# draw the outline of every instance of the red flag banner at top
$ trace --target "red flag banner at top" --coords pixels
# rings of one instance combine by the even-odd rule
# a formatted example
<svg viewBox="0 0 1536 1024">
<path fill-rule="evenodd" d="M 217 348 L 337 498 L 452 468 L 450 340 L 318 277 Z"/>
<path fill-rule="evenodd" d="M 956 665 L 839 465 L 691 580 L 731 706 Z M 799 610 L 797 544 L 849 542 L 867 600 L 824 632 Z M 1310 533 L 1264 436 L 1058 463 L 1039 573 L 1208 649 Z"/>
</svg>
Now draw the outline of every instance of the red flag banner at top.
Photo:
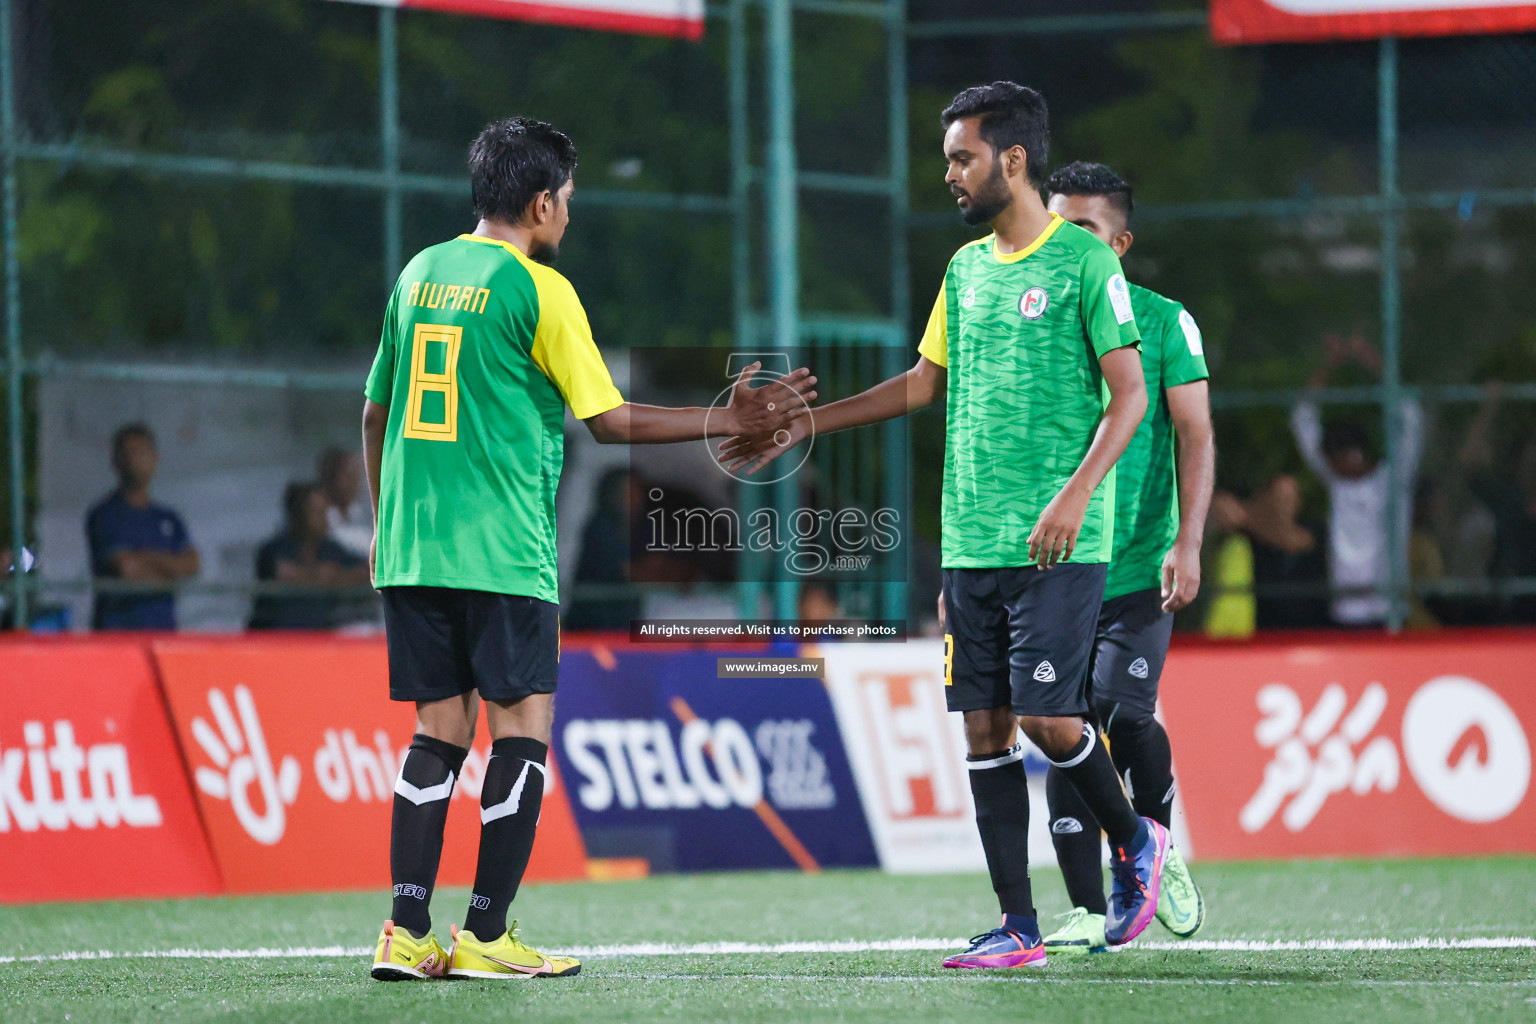
<svg viewBox="0 0 1536 1024">
<path fill-rule="evenodd" d="M 1312 42 L 1392 36 L 1431 36 L 1522 32 L 1536 30 L 1536 4 L 1504 2 L 1497 0 L 1211 0 L 1210 21 L 1215 42 L 1229 44 L 1285 42 Z"/>
<path fill-rule="evenodd" d="M 697 40 L 702 37 L 704 24 L 704 0 L 350 0 L 384 6 L 426 10 L 617 32 L 676 37 Z"/>
</svg>

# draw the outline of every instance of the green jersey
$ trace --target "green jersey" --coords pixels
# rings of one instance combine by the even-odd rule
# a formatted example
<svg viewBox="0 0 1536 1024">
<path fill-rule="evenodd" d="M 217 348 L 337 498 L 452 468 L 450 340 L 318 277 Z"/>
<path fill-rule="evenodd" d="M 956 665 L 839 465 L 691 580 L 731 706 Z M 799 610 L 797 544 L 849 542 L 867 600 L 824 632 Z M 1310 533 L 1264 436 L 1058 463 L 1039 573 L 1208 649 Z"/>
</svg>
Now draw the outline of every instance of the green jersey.
<svg viewBox="0 0 1536 1024">
<path fill-rule="evenodd" d="M 403 270 L 388 306 L 379 349 L 365 388 L 367 398 L 389 408 L 380 482 L 375 583 L 378 587 L 419 585 L 488 591 L 558 601 L 555 496 L 562 467 L 565 405 L 583 420 L 623 404 L 596 347 L 584 311 L 570 283 L 553 269 L 534 262 L 509 243 L 470 234 L 421 251 Z"/>
<path fill-rule="evenodd" d="M 1106 599 L 1141 590 L 1161 587 L 1161 563 L 1177 534 L 1179 522 L 1174 433 L 1166 389 L 1209 378 L 1200 333 L 1193 317 L 1178 303 L 1132 283 L 1130 287 L 1131 304 L 1143 336 L 1141 352 L 1148 397 L 1148 412 L 1117 465 L 1115 528 L 1116 544 L 1106 587 Z"/>
<path fill-rule="evenodd" d="M 918 351 L 947 370 L 947 427 L 942 505 L 942 565 L 947 568 L 1011 567 L 1029 564 L 1028 538 L 1042 512 L 1077 470 L 1090 447 L 1108 398 L 1098 360 L 1113 349 L 1136 344 L 1139 336 L 1124 276 L 1113 250 L 1086 231 L 1053 215 L 1051 223 L 1030 246 L 1011 254 L 997 253 L 993 235 L 963 247 L 952 259 Z M 1102 563 L 1111 560 L 1116 481 L 1112 469 L 1090 500 L 1071 562 Z"/>
</svg>

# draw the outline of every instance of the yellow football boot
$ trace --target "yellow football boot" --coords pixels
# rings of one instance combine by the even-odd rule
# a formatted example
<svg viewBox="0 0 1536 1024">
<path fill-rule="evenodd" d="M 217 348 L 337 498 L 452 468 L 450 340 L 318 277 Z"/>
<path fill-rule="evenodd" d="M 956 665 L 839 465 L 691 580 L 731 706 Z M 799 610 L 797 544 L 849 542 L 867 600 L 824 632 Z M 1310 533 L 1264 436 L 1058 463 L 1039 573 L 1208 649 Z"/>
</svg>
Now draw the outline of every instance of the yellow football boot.
<svg viewBox="0 0 1536 1024">
<path fill-rule="evenodd" d="M 417 940 L 405 927 L 397 927 L 388 919 L 384 924 L 377 942 L 371 977 L 380 980 L 397 980 L 439 978 L 444 977 L 450 958 L 432 933 Z"/>
<path fill-rule="evenodd" d="M 575 958 L 551 956 L 536 951 L 517 938 L 517 922 L 513 921 L 512 928 L 492 941 L 482 941 L 473 933 L 453 927 L 454 942 L 447 973 L 450 978 L 475 978 L 508 980 L 535 977 L 566 977 L 578 974 L 582 966 Z"/>
</svg>

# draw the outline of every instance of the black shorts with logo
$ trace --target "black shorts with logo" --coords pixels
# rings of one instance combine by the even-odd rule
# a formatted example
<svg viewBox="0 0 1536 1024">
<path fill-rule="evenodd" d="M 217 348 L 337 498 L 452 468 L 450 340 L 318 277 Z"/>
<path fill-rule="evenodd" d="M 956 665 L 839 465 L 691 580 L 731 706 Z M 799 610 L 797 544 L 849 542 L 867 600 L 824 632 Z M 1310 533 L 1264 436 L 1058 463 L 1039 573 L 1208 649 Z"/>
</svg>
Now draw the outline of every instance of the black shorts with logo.
<svg viewBox="0 0 1536 1024">
<path fill-rule="evenodd" d="M 1030 567 L 943 570 L 946 623 L 946 698 L 951 712 L 1010 707 L 1016 714 L 1047 717 L 1081 715 L 1088 713 L 1088 673 L 1107 574 L 1106 564 L 1065 563 L 1043 571 Z"/>
<path fill-rule="evenodd" d="M 558 605 L 531 597 L 440 587 L 418 586 L 381 587 L 388 649 L 391 700 L 405 701 L 437 701 L 477 690 L 484 700 L 513 701 L 537 693 L 553 693 L 556 689 L 560 641 Z"/>
<path fill-rule="evenodd" d="M 1124 703 L 1148 712 L 1155 711 L 1160 677 L 1169 647 L 1174 615 L 1163 611 L 1160 591 L 1154 588 L 1125 594 L 1105 601 L 1100 612 L 1094 648 L 1091 697 L 1094 703 Z"/>
</svg>

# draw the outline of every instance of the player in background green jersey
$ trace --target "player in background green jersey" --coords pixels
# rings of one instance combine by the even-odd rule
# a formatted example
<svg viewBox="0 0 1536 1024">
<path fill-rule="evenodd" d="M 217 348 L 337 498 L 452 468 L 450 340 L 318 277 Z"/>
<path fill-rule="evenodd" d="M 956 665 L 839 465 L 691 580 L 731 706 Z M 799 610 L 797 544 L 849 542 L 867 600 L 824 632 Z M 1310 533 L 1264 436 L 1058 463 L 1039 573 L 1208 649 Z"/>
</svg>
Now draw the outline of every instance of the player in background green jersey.
<svg viewBox="0 0 1536 1024">
<path fill-rule="evenodd" d="M 1200 548 L 1214 481 L 1215 451 L 1202 340 L 1194 319 L 1180 304 L 1132 283 L 1131 302 L 1142 337 L 1141 357 L 1149 400 L 1148 412 L 1116 468 L 1115 546 L 1098 627 L 1091 678 L 1093 710 L 1138 813 L 1169 826 L 1175 790 L 1169 739 L 1154 715 L 1160 678 L 1171 635 L 1173 612 L 1194 600 L 1200 585 Z M 1054 768 L 1046 779 L 1052 837 L 1072 905 L 1062 928 L 1045 939 L 1051 952 L 1089 952 L 1106 948 L 1099 826 L 1090 810 Z M 1049 209 L 1097 236 L 1123 257 L 1134 239 L 1129 227 L 1133 206 L 1132 187 L 1105 165 L 1078 162 L 1056 170 L 1045 185 Z M 1156 917 L 1179 938 L 1191 938 L 1204 922 L 1203 901 L 1177 848 L 1171 847 Z"/>
<path fill-rule="evenodd" d="M 946 446 L 942 510 L 947 704 L 964 715 L 970 780 L 980 836 L 1003 917 L 1002 925 L 973 939 L 970 950 L 944 960 L 947 967 L 1024 967 L 1046 961 L 1028 877 L 1028 795 L 1016 729 L 1022 728 L 1094 809 L 1115 844 L 1115 899 L 1110 929 L 1117 944 L 1134 938 L 1153 917 L 1168 839 L 1163 825 L 1137 817 L 1088 716 L 1087 671 L 1114 538 L 1114 467 L 1145 413 L 1146 395 L 1130 298 L 1114 252 L 1090 234 L 1047 211 L 1040 196 L 1049 137 L 1045 102 L 1033 89 L 1001 82 L 965 90 L 943 111 L 945 179 L 967 224 L 990 224 L 994 233 L 962 248 L 951 260 L 912 369 L 859 395 L 820 408 L 788 429 L 792 443 L 814 430 L 825 433 L 892 418 L 946 397 Z M 789 448 L 769 438 L 736 438 L 723 447 L 732 466 L 759 467 Z"/>
<path fill-rule="evenodd" d="M 558 665 L 559 635 L 554 498 L 561 473 L 566 405 L 602 443 L 676 442 L 783 429 L 806 410 L 815 378 L 802 369 L 757 389 L 749 383 L 759 364 L 746 366 L 723 409 L 652 407 L 625 402 L 611 381 L 573 287 L 551 267 L 568 224 L 577 153 L 569 137 L 542 122 L 512 117 L 489 124 L 470 147 L 469 164 L 476 226 L 473 232 L 429 248 L 408 263 L 389 301 L 379 351 L 365 388 L 364 453 L 376 523 L 371 562 L 384 604 L 392 699 L 416 703 L 416 731 L 395 785 L 390 857 L 394 888 L 393 914 L 378 937 L 372 973 L 375 978 L 568 976 L 581 969 L 573 958 L 546 956 L 524 945 L 506 919 L 531 853 L 542 798 Z M 479 860 L 465 925 L 446 952 L 432 933 L 429 910 L 452 790 L 472 742 L 482 699 L 493 746 L 482 780 Z"/>
</svg>

